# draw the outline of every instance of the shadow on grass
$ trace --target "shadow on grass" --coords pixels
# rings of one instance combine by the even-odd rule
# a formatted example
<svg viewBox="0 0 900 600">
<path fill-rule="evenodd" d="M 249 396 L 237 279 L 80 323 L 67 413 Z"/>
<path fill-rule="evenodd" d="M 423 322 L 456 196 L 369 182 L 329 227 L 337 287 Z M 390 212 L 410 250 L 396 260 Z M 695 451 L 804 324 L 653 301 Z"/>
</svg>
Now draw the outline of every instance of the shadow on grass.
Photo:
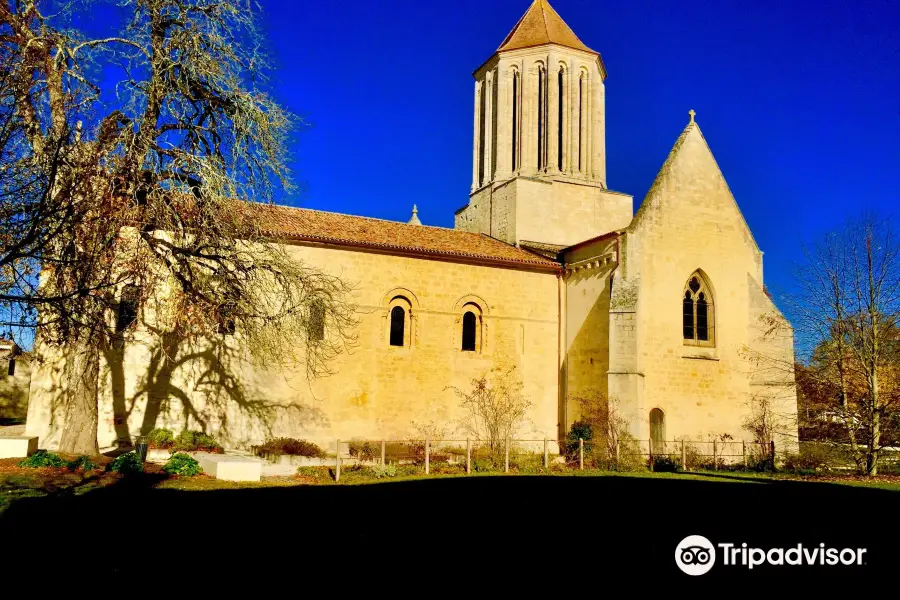
<svg viewBox="0 0 900 600">
<path fill-rule="evenodd" d="M 765 548 L 803 545 L 869 548 L 867 563 L 861 567 L 790 567 L 792 575 L 871 575 L 894 564 L 896 553 L 891 542 L 898 529 L 895 519 L 870 532 L 841 516 L 843 507 L 892 506 L 899 496 L 892 491 L 773 480 L 750 486 L 747 481 L 711 481 L 671 478 L 604 477 L 482 477 L 405 481 L 357 486 L 311 486 L 205 491 L 155 490 L 153 477 L 141 476 L 82 495 L 17 500 L 0 518 L 0 539 L 16 539 L 15 552 L 4 557 L 4 567 L 26 568 L 35 557 L 65 546 L 98 552 L 93 557 L 112 573 L 140 573 L 150 565 L 160 568 L 176 556 L 194 568 L 204 566 L 224 568 L 238 560 L 249 577 L 270 573 L 272 568 L 382 566 L 402 568 L 414 564 L 457 566 L 483 561 L 493 569 L 507 561 L 518 565 L 519 575 L 528 575 L 533 567 L 559 567 L 631 573 L 681 576 L 673 560 L 675 545 L 689 534 L 704 535 L 715 543 L 730 542 Z M 723 567 L 710 575 L 736 576 L 783 575 L 785 567 L 762 567 L 752 570 Z"/>
</svg>

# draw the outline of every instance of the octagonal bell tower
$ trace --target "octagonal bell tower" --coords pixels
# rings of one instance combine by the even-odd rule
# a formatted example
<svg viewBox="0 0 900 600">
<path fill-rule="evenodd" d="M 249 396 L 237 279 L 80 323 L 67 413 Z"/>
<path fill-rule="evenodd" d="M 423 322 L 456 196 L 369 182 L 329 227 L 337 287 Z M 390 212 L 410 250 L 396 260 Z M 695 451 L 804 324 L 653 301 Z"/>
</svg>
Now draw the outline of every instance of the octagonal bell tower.
<svg viewBox="0 0 900 600">
<path fill-rule="evenodd" d="M 605 108 L 605 68 L 599 53 L 585 45 L 546 0 L 535 0 L 495 52 L 474 74 L 475 86 L 472 183 L 469 205 L 457 212 L 456 227 L 472 231 L 480 231 L 514 244 L 526 240 L 565 246 L 627 224 L 631 217 L 630 196 L 624 224 L 621 215 L 610 213 L 602 224 L 595 217 L 584 221 L 584 212 L 593 212 L 598 199 L 606 195 Z M 555 212 L 556 222 L 542 232 L 538 226 L 547 211 Z M 576 220 L 572 222 L 562 217 L 568 212 Z M 552 186 L 543 188 L 538 182 Z"/>
</svg>

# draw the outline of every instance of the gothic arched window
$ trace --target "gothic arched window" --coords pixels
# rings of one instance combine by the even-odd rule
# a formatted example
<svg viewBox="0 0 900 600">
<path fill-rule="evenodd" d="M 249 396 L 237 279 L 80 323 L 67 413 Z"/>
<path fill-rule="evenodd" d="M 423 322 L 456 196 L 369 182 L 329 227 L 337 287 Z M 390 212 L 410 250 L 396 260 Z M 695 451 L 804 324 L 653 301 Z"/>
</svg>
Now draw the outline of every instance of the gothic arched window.
<svg viewBox="0 0 900 600">
<path fill-rule="evenodd" d="M 683 294 L 682 303 L 683 327 L 683 337 L 685 344 L 710 346 L 714 345 L 714 306 L 711 288 L 702 272 L 697 271 L 688 278 Z"/>
<path fill-rule="evenodd" d="M 405 332 L 405 322 L 406 318 L 405 311 L 402 306 L 394 306 L 391 311 L 390 316 L 390 346 L 404 346 Z"/>
<path fill-rule="evenodd" d="M 545 141 L 546 105 L 545 101 L 546 87 L 546 73 L 543 66 L 539 66 L 537 70 L 537 75 L 538 79 L 537 84 L 538 97 L 537 102 L 538 107 L 537 114 L 537 142 L 538 146 L 537 150 L 538 166 L 539 171 L 546 167 L 545 152 Z"/>
<path fill-rule="evenodd" d="M 512 81 L 512 137 L 511 144 L 512 152 L 511 163 L 513 172 L 517 169 L 517 152 L 518 130 L 519 120 L 518 115 L 519 93 L 519 72 L 514 71 Z"/>
<path fill-rule="evenodd" d="M 565 72 L 564 67 L 560 66 L 558 73 L 558 108 L 557 123 L 558 127 L 557 136 L 557 160 L 559 172 L 564 170 L 564 148 L 565 138 L 564 134 L 565 122 L 565 89 L 564 80 Z"/>
</svg>

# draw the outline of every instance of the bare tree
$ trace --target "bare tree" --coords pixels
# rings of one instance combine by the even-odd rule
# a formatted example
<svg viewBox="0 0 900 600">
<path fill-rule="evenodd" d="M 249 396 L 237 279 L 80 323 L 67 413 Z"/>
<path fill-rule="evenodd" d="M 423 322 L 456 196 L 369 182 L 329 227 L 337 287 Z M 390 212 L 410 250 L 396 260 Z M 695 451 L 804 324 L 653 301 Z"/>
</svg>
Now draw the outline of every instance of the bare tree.
<svg viewBox="0 0 900 600">
<path fill-rule="evenodd" d="M 523 385 L 514 367 L 506 369 L 495 368 L 479 378 L 472 379 L 469 389 L 461 389 L 453 386 L 446 388 L 453 391 L 460 400 L 460 404 L 466 411 L 466 416 L 461 422 L 461 427 L 469 434 L 479 440 L 487 441 L 492 457 L 498 460 L 507 440 L 514 436 L 518 429 L 524 424 L 528 410 L 532 405 L 529 399 L 523 395 Z"/>
<path fill-rule="evenodd" d="M 33 181 L 30 206 L 18 209 L 5 193 L 3 209 L 19 214 L 20 230 L 10 228 L 2 239 L 4 302 L 30 310 L 42 344 L 67 355 L 69 388 L 61 451 L 96 452 L 99 356 L 136 325 L 115 316 L 123 305 L 153 305 L 152 317 L 144 323 L 156 333 L 173 332 L 181 339 L 209 337 L 222 328 L 237 330 L 256 359 L 285 368 L 302 364 L 311 377 L 328 371 L 328 363 L 352 338 L 353 312 L 347 283 L 295 260 L 278 241 L 277 218 L 267 204 L 290 187 L 286 141 L 294 119 L 267 94 L 264 87 L 268 67 L 256 21 L 257 5 L 250 0 L 124 0 L 129 19 L 118 33 L 92 40 L 68 26 L 72 3 L 52 14 L 42 12 L 41 3 L 0 0 L 0 58 L 6 63 L 10 92 L 3 96 L 12 131 L 2 167 L 16 170 L 22 182 Z M 111 74 L 117 75 L 115 108 L 109 111 L 99 99 Z M 329 336 L 317 335 L 324 320 Z"/>
<path fill-rule="evenodd" d="M 831 398 L 829 411 L 843 424 L 851 450 L 861 473 L 877 475 L 884 423 L 889 419 L 896 419 L 900 406 L 900 389 L 897 375 L 900 364 L 900 336 L 897 331 L 900 312 L 900 246 L 891 221 L 869 215 L 849 223 L 842 231 L 830 234 L 819 244 L 807 252 L 805 263 L 798 270 L 798 293 L 791 298 L 791 308 L 801 347 L 808 354 L 808 364 L 804 374 Z"/>
</svg>

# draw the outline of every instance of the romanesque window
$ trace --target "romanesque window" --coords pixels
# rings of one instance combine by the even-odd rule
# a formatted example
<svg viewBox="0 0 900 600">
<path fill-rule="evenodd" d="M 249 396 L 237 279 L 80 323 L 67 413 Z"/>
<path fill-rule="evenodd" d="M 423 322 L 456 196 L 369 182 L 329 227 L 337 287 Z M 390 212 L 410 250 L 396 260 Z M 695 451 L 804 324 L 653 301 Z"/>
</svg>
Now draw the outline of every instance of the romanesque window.
<svg viewBox="0 0 900 600">
<path fill-rule="evenodd" d="M 400 347 L 404 346 L 405 331 L 406 311 L 400 306 L 395 306 L 391 309 L 390 316 L 390 345 Z"/>
<path fill-rule="evenodd" d="M 655 408 L 650 411 L 650 436 L 654 452 L 663 451 L 666 434 L 665 431 L 665 415 L 660 408 Z"/>
<path fill-rule="evenodd" d="M 219 307 L 218 314 L 217 332 L 221 335 L 234 335 L 236 328 L 236 321 L 234 317 L 234 305 L 230 303 L 226 303 Z"/>
<path fill-rule="evenodd" d="M 8 376 L 11 377 L 15 375 L 16 362 L 14 358 L 10 358 L 8 362 Z"/>
<path fill-rule="evenodd" d="M 310 309 L 310 314 L 308 328 L 308 337 L 310 341 L 320 341 L 324 339 L 325 327 L 325 303 L 320 299 L 316 299 L 311 302 Z"/>
<path fill-rule="evenodd" d="M 462 326 L 462 350 L 475 352 L 476 348 L 477 326 L 477 318 L 474 312 L 468 311 L 463 315 Z"/>
<path fill-rule="evenodd" d="M 713 298 L 709 284 L 701 271 L 696 271 L 688 280 L 684 288 L 682 303 L 683 325 L 683 337 L 685 344 L 714 346 L 714 311 Z"/>
<path fill-rule="evenodd" d="M 121 294 L 116 317 L 116 332 L 122 332 L 135 322 L 137 318 L 140 292 L 138 287 L 134 285 L 126 285 Z"/>
</svg>

